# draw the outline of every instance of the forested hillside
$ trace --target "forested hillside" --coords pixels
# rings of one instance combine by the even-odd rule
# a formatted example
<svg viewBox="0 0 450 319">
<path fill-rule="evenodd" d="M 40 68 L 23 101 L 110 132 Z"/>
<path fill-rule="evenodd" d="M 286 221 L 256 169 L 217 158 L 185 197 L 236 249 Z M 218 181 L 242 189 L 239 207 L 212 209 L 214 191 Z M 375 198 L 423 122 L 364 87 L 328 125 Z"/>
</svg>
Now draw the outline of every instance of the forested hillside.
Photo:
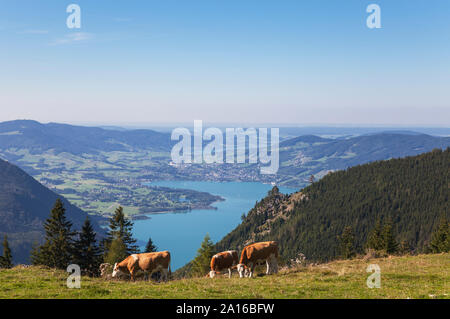
<svg viewBox="0 0 450 319">
<path fill-rule="evenodd" d="M 332 259 L 339 255 L 339 242 L 337 238 L 347 226 L 352 227 L 355 235 L 355 244 L 358 251 L 362 252 L 369 233 L 378 221 L 392 220 L 397 242 L 405 241 L 418 252 L 422 252 L 429 241 L 432 231 L 436 229 L 441 217 L 450 217 L 449 202 L 450 147 L 444 151 L 437 150 L 417 156 L 370 163 L 331 173 L 297 193 L 288 196 L 278 193 L 276 187 L 249 212 L 240 225 L 217 244 L 218 251 L 235 248 L 240 249 L 245 244 L 256 241 L 269 240 L 279 240 L 281 257 L 286 261 L 301 252 L 310 260 L 322 261 Z"/>
<path fill-rule="evenodd" d="M 43 234 L 43 221 L 49 217 L 50 211 L 54 204 L 57 198 L 61 198 L 67 211 L 67 217 L 73 224 L 75 229 L 80 229 L 87 215 L 84 211 L 71 204 L 64 198 L 51 191 L 45 187 L 18 167 L 0 159 L 0 235 L 7 234 L 13 251 L 14 262 L 28 262 L 29 253 L 32 243 L 40 241 Z M 103 232 L 94 219 L 93 223 L 97 232 Z"/>
</svg>

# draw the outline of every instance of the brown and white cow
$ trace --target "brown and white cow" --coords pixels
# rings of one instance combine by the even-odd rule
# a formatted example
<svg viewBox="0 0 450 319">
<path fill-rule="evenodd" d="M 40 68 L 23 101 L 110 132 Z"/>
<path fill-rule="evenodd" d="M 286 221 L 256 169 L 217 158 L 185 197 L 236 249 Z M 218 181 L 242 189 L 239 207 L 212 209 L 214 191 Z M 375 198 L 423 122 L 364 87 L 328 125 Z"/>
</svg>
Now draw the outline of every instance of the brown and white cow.
<svg viewBox="0 0 450 319">
<path fill-rule="evenodd" d="M 210 263 L 211 271 L 209 272 L 209 276 L 210 278 L 214 278 L 217 272 L 227 269 L 229 274 L 229 278 L 231 278 L 232 268 L 233 266 L 237 265 L 239 257 L 238 256 L 238 252 L 235 250 L 229 250 L 231 251 L 227 251 L 221 252 L 213 256 Z"/>
<path fill-rule="evenodd" d="M 161 251 L 163 252 L 158 252 L 135 254 L 129 256 L 121 262 L 115 264 L 113 270 L 112 277 L 116 277 L 121 273 L 130 274 L 131 280 L 135 280 L 135 275 L 141 271 L 150 275 L 154 272 L 161 271 L 162 277 L 166 282 L 171 272 L 170 265 L 171 256 L 169 251 Z"/>
<path fill-rule="evenodd" d="M 245 276 L 246 278 L 249 271 L 249 277 L 252 277 L 254 269 L 257 264 L 265 261 L 267 265 L 267 269 L 266 274 L 277 273 L 278 271 L 277 259 L 278 255 L 278 243 L 274 241 L 269 241 L 265 242 L 260 242 L 251 244 L 243 248 L 240 259 L 237 269 L 241 278 Z"/>
</svg>

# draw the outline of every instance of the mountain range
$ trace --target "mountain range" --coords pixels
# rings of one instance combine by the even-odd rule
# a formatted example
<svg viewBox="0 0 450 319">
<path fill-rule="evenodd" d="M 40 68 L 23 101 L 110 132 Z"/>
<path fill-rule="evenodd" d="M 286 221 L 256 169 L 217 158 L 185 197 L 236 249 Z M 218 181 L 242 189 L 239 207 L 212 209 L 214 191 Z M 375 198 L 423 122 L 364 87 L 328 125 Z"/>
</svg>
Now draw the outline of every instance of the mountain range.
<svg viewBox="0 0 450 319">
<path fill-rule="evenodd" d="M 114 127 L 101 128 L 52 123 L 45 124 L 28 120 L 17 120 L 0 123 L 0 156 L 18 165 L 29 173 L 36 177 L 48 168 L 54 170 L 68 170 L 71 162 L 85 163 L 96 161 L 93 167 L 83 167 L 83 172 L 101 174 L 110 168 L 101 169 L 101 166 L 111 166 L 115 169 L 128 170 L 126 163 L 132 163 L 133 168 L 128 175 L 134 177 L 145 176 L 151 179 L 192 179 L 226 181 L 250 181 L 275 182 L 280 185 L 295 187 L 305 187 L 311 174 L 319 178 L 330 172 L 373 161 L 415 155 L 430 151 L 435 148 L 445 148 L 450 146 L 450 137 L 436 136 L 406 130 L 370 133 L 357 136 L 330 138 L 314 135 L 304 135 L 280 141 L 280 169 L 276 175 L 260 175 L 257 164 L 242 165 L 238 164 L 226 165 L 222 168 L 215 164 L 188 165 L 181 167 L 169 167 L 171 146 L 177 141 L 171 141 L 169 133 L 145 129 L 127 130 Z M 141 154 L 139 160 L 135 159 L 136 154 Z M 337 134 L 340 130 L 336 128 L 332 131 Z M 148 160 L 143 162 L 142 157 Z"/>
<path fill-rule="evenodd" d="M 280 143 L 280 167 L 277 178 L 279 183 L 292 186 L 306 186 L 308 175 L 315 175 L 321 177 L 330 172 L 374 161 L 416 155 L 430 151 L 436 148 L 444 149 L 450 145 L 450 137 L 442 137 L 410 132 L 385 132 L 381 133 L 363 135 L 346 139 L 332 139 L 309 135 L 286 140 Z"/>
<path fill-rule="evenodd" d="M 74 155 L 89 154 L 96 154 L 101 151 L 109 152 L 114 151 L 131 151 L 137 149 L 143 149 L 159 151 L 162 150 L 166 151 L 170 149 L 170 135 L 166 133 L 161 133 L 151 130 L 128 130 L 106 129 L 97 127 L 77 126 L 65 124 L 53 123 L 43 124 L 36 121 L 28 120 L 17 120 L 0 123 L 0 149 L 6 150 L 10 148 L 25 149 L 29 150 L 32 154 L 44 153 L 45 151 L 52 150 L 56 153 L 66 152 Z"/>
</svg>

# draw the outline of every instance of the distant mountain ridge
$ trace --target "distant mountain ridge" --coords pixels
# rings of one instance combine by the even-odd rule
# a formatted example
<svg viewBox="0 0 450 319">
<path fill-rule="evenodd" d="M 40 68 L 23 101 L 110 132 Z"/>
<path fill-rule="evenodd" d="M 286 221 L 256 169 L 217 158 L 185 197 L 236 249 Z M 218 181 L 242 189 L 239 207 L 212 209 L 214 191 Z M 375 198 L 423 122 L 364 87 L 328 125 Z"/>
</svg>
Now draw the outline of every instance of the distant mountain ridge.
<svg viewBox="0 0 450 319">
<path fill-rule="evenodd" d="M 71 169 L 75 166 L 82 167 L 84 162 L 83 173 L 108 174 L 108 178 L 114 178 L 116 174 L 112 169 L 118 169 L 129 172 L 128 176 L 135 178 L 229 181 L 258 181 L 292 187 L 305 187 L 311 175 L 318 179 L 330 172 L 379 160 L 417 155 L 438 148 L 443 149 L 450 146 L 450 137 L 433 136 L 411 131 L 407 129 L 399 130 L 389 129 L 385 132 L 366 132 L 362 135 L 333 138 L 327 138 L 314 135 L 303 135 L 281 141 L 279 154 L 280 166 L 276 175 L 265 175 L 260 173 L 259 164 L 227 164 L 223 165 L 193 164 L 179 166 L 169 166 L 171 160 L 170 153 L 172 146 L 178 141 L 171 141 L 171 133 L 163 133 L 145 129 L 121 129 L 112 127 L 104 128 L 52 123 L 47 124 L 26 120 L 18 120 L 0 123 L 0 156 L 19 166 L 35 177 L 43 173 L 68 174 L 79 173 L 79 169 Z M 340 128 L 331 128 L 331 132 L 338 133 Z M 104 167 L 109 167 L 110 171 L 105 173 Z M 204 146 L 209 142 L 203 141 Z M 130 170 L 127 166 L 134 166 Z"/>
<path fill-rule="evenodd" d="M 33 242 L 42 239 L 43 231 L 43 223 L 49 216 L 52 208 L 57 198 L 61 198 L 66 209 L 66 217 L 73 223 L 74 229 L 79 230 L 87 215 L 84 211 L 73 205 L 63 197 L 55 193 L 48 189 L 15 165 L 0 159 L 0 235 L 7 234 L 13 251 L 13 255 L 15 262 L 28 262 L 29 251 Z M 104 232 L 97 223 L 95 217 L 91 217 L 94 228 L 101 236 Z"/>
<path fill-rule="evenodd" d="M 0 149 L 17 148 L 23 148 L 27 149 L 32 153 L 40 153 L 53 149 L 56 153 L 65 152 L 77 155 L 85 153 L 97 153 L 100 151 L 129 151 L 134 148 L 158 150 L 162 150 L 166 151 L 170 150 L 170 135 L 166 133 L 162 133 L 150 130 L 121 130 L 105 129 L 96 127 L 78 126 L 55 123 L 42 124 L 36 121 L 28 120 L 18 120 L 0 123 Z"/>
<path fill-rule="evenodd" d="M 313 174 L 320 177 L 326 174 L 330 171 L 338 170 L 379 160 L 386 160 L 392 158 L 399 158 L 416 155 L 427 152 L 437 148 L 444 149 L 450 146 L 450 137 L 440 137 L 423 134 L 385 132 L 385 133 L 368 134 L 344 139 L 332 139 L 314 138 L 310 136 L 302 136 L 282 142 L 280 144 L 280 160 L 281 164 L 278 172 L 279 182 L 283 182 L 295 186 L 306 180 L 309 175 Z"/>
</svg>

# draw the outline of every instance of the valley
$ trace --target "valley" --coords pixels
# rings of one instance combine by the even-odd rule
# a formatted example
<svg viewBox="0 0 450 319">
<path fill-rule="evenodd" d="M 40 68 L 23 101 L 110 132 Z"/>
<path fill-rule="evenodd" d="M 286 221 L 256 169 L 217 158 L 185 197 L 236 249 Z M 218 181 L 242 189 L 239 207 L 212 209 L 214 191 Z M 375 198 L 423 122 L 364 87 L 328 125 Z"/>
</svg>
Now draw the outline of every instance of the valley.
<svg viewBox="0 0 450 319">
<path fill-rule="evenodd" d="M 284 138 L 280 144 L 280 169 L 276 175 L 262 175 L 257 164 L 172 164 L 170 155 L 171 145 L 170 134 L 143 129 L 135 130 L 123 130 L 76 126 L 56 123 L 42 124 L 38 122 L 21 120 L 0 123 L 0 157 L 19 167 L 56 194 L 62 196 L 71 204 L 90 214 L 100 226 L 106 226 L 107 220 L 118 206 L 123 206 L 125 215 L 132 218 L 136 224 L 135 233 L 141 248 L 151 236 L 160 249 L 175 249 L 177 253 L 176 267 L 180 267 L 192 259 L 203 237 L 208 231 L 221 248 L 236 247 L 249 240 L 268 237 L 267 225 L 255 222 L 253 227 L 260 227 L 257 238 L 253 238 L 253 228 L 240 232 L 241 216 L 251 210 L 255 202 L 262 200 L 275 182 L 284 193 L 293 193 L 309 185 L 311 174 L 317 182 L 331 172 L 344 170 L 349 167 L 386 159 L 420 154 L 437 148 L 444 149 L 450 145 L 450 137 L 408 132 L 382 132 L 358 135 L 331 137 L 311 135 Z M 46 203 L 46 211 L 33 228 L 26 229 L 29 235 L 25 238 L 24 231 L 14 228 L 12 218 L 9 233 L 16 251 L 20 251 L 20 260 L 26 260 L 30 244 L 39 239 L 41 232 L 34 233 L 54 202 Z M 327 258 L 336 255 L 336 247 L 330 244 L 333 249 L 318 257 Z M 335 242 L 335 230 L 328 242 Z M 286 258 L 296 251 L 283 253 Z M 227 185 L 231 185 L 231 190 L 238 193 L 229 193 Z M 172 233 L 176 233 L 175 240 L 171 240 Z"/>
<path fill-rule="evenodd" d="M 284 138 L 280 144 L 280 168 L 276 175 L 261 174 L 259 164 L 172 164 L 170 155 L 171 147 L 175 142 L 171 141 L 169 133 L 143 129 L 128 130 L 113 128 L 107 129 L 54 123 L 44 124 L 35 121 L 19 120 L 0 123 L 0 157 L 17 165 L 50 189 L 63 196 L 88 213 L 108 217 L 119 205 L 123 206 L 127 215 L 139 218 L 149 213 L 179 211 L 194 209 L 210 209 L 222 198 L 203 192 L 185 189 L 164 189 L 145 186 L 145 183 L 160 181 L 258 182 L 300 189 L 308 185 L 312 174 L 316 181 L 330 172 L 378 160 L 415 155 L 437 148 L 444 148 L 450 146 L 450 137 L 434 136 L 406 131 L 363 133 L 371 130 L 322 129 L 323 133 L 334 133 L 333 138 L 314 135 L 291 136 L 297 132 L 321 132 L 313 129 L 306 130 L 282 128 Z M 441 134 L 449 131 L 441 130 Z M 346 137 L 346 133 L 354 134 Z"/>
<path fill-rule="evenodd" d="M 0 154 L 5 158 L 17 158 L 16 163 L 24 169 L 45 186 L 68 199 L 74 204 L 87 212 L 107 217 L 120 205 L 124 208 L 127 215 L 140 218 L 144 215 L 150 213 L 198 209 L 211 209 L 214 202 L 224 200 L 219 196 L 215 196 L 207 193 L 186 189 L 174 189 L 144 186 L 144 183 L 151 181 L 155 178 L 172 178 L 170 172 L 164 173 L 162 166 L 170 168 L 167 164 L 161 162 L 161 158 L 168 159 L 167 154 L 146 151 L 126 152 L 102 152 L 98 154 L 86 154 L 76 155 L 64 152 L 57 154 L 52 150 L 37 154 L 31 154 L 26 150 L 9 149 Z M 153 172 L 158 171 L 157 177 Z"/>
</svg>

